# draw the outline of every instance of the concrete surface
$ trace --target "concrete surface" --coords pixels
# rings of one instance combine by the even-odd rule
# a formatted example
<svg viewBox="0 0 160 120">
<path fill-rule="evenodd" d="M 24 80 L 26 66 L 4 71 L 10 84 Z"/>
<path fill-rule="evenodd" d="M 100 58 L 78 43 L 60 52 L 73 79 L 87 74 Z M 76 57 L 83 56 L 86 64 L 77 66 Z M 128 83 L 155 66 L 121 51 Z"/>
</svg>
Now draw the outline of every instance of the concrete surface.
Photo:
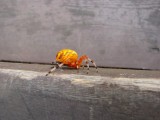
<svg viewBox="0 0 160 120">
<path fill-rule="evenodd" d="M 106 76 L 114 78 L 117 77 L 134 78 L 160 78 L 160 71 L 156 70 L 144 70 L 124 69 L 108 68 L 98 68 L 99 73 L 96 73 L 96 72 L 95 68 L 91 67 L 88 75 L 102 76 Z M 54 66 L 55 65 L 34 64 L 20 63 L 4 62 L 0 62 L 0 68 L 9 69 L 27 70 L 42 72 L 47 72 L 51 69 L 50 68 Z M 86 75 L 87 75 L 87 69 L 86 67 L 83 71 L 82 67 L 79 71 L 79 73 L 78 74 L 76 69 L 72 69 L 65 66 L 62 67 L 64 68 L 56 70 L 55 73 L 75 74 Z"/>
<path fill-rule="evenodd" d="M 75 74 L 73 70 L 65 68 L 63 71 L 59 70 L 47 77 L 45 75 L 47 71 L 45 70 L 51 67 L 48 65 L 28 64 L 16 63 L 0 63 L 0 120 L 159 120 L 160 116 L 160 76 L 151 77 L 147 77 L 148 74 L 153 75 L 158 75 L 159 71 L 139 71 L 136 73 L 136 70 L 132 70 L 114 69 L 112 71 L 113 74 L 100 75 L 93 74 L 95 72 L 92 68 L 90 75 L 87 75 L 82 72 Z M 136 75 L 144 75 L 143 77 L 141 76 L 134 77 L 128 76 L 121 76 L 117 77 L 120 72 L 123 73 L 124 71 L 129 74 L 134 71 Z M 104 69 L 100 69 L 100 71 L 105 71 Z M 105 69 L 107 70 L 111 71 L 111 69 Z"/>
<path fill-rule="evenodd" d="M 80 54 L 78 55 L 86 54 L 95 60 L 99 66 L 114 67 L 136 68 L 151 69 L 160 69 L 160 31 L 160 0 L 85 0 L 9 0 L 0 0 L 0 60 L 13 60 L 17 61 L 40 62 L 51 63 L 55 58 L 56 52 L 63 48 L 70 48 L 75 50 Z"/>
</svg>

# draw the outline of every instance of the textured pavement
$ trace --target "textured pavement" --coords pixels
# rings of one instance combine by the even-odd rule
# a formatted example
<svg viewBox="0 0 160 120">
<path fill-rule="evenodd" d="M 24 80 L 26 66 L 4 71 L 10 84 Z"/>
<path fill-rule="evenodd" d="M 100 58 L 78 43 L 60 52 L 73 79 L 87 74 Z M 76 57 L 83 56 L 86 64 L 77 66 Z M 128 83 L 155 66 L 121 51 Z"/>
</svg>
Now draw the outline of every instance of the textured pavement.
<svg viewBox="0 0 160 120">
<path fill-rule="evenodd" d="M 51 66 L 49 65 L 29 64 L 15 63 L 0 63 L 0 120 L 159 120 L 160 116 L 160 84 L 159 71 L 146 71 L 138 70 L 116 69 L 110 69 L 100 68 L 98 74 L 92 67 L 90 74 L 86 76 L 86 70 L 81 70 L 78 74 L 76 70 L 65 68 L 62 70 L 58 70 L 52 75 L 46 77 L 45 75 L 47 71 Z"/>
</svg>

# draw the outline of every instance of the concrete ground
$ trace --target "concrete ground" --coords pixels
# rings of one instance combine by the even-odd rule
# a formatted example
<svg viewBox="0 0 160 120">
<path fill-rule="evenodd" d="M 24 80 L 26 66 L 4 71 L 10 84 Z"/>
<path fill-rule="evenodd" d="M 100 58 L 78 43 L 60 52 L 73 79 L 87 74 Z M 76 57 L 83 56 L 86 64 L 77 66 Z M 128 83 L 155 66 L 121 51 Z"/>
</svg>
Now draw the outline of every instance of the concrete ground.
<svg viewBox="0 0 160 120">
<path fill-rule="evenodd" d="M 96 69 L 92 67 L 91 67 L 88 75 L 102 76 L 111 77 L 116 77 L 133 78 L 160 78 L 160 71 L 156 70 L 142 70 L 128 69 L 124 69 L 108 68 L 98 68 L 99 73 L 96 73 Z M 24 70 L 28 70 L 40 72 L 48 72 L 53 65 L 39 64 L 34 64 L 20 63 L 4 62 L 0 62 L 0 68 L 13 69 Z M 74 74 L 81 74 L 86 75 L 87 70 L 86 67 L 83 71 L 82 67 L 79 71 L 79 73 L 77 73 L 77 70 L 70 68 L 64 66 L 63 68 L 55 71 L 55 73 Z"/>
<path fill-rule="evenodd" d="M 160 116 L 160 71 L 140 70 L 121 69 L 99 68 L 99 73 L 96 73 L 95 68 L 91 68 L 89 75 L 86 74 L 86 70 L 80 70 L 78 74 L 76 70 L 65 67 L 62 69 L 55 71 L 55 73 L 45 77 L 45 75 L 52 65 L 18 63 L 0 62 L 0 120 L 159 120 Z"/>
</svg>

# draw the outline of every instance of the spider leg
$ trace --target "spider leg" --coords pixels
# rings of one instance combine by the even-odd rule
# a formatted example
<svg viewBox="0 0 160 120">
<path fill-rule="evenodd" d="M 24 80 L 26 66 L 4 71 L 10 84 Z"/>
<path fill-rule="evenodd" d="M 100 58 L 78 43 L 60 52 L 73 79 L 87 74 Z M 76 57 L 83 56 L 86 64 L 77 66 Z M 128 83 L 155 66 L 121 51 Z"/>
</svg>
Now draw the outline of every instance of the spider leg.
<svg viewBox="0 0 160 120">
<path fill-rule="evenodd" d="M 79 73 L 79 69 L 77 64 L 76 69 L 77 67 L 77 73 Z"/>
<path fill-rule="evenodd" d="M 56 62 L 53 62 L 57 64 L 57 65 L 52 68 L 46 75 L 47 76 L 51 73 L 57 69 L 62 67 L 64 64 L 69 58 L 69 54 L 65 54 L 67 55 L 61 60 L 65 62 L 60 64 Z"/>
<path fill-rule="evenodd" d="M 84 69 L 85 65 L 83 62 L 82 65 L 79 67 L 83 67 L 81 68 Z"/>
<path fill-rule="evenodd" d="M 98 73 L 97 65 L 96 64 L 92 59 L 88 58 L 88 61 L 92 62 L 92 63 L 96 69 Z"/>
<path fill-rule="evenodd" d="M 81 67 L 84 69 L 85 65 L 84 63 L 83 63 L 83 64 L 79 66 Z M 79 68 L 78 64 L 76 68 L 77 68 L 77 73 L 79 73 Z M 87 63 L 86 59 L 85 62 L 86 63 Z M 83 59 L 83 61 L 84 61 L 84 60 Z"/>
<path fill-rule="evenodd" d="M 56 64 L 57 67 L 59 64 L 58 62 L 52 62 L 52 64 Z M 53 68 L 54 68 L 54 66 L 50 67 Z"/>
<path fill-rule="evenodd" d="M 83 70 L 84 68 L 84 66 L 86 65 L 82 65 Z"/>
<path fill-rule="evenodd" d="M 84 60 L 84 61 L 87 66 L 87 75 L 89 72 L 89 61 L 86 57 Z M 82 65 L 82 66 L 84 70 L 84 66 L 86 65 Z"/>
<path fill-rule="evenodd" d="M 88 59 L 84 60 L 86 61 L 87 69 L 87 75 L 89 72 L 89 60 Z"/>
<path fill-rule="evenodd" d="M 83 55 L 79 58 L 78 63 L 79 67 L 81 65 L 84 60 L 87 66 L 87 75 L 89 72 L 89 61 L 87 56 L 86 55 Z"/>
<path fill-rule="evenodd" d="M 46 75 L 47 76 L 58 68 L 61 68 L 63 65 L 63 63 L 59 64 L 56 65 L 58 66 L 54 66 Z"/>
</svg>

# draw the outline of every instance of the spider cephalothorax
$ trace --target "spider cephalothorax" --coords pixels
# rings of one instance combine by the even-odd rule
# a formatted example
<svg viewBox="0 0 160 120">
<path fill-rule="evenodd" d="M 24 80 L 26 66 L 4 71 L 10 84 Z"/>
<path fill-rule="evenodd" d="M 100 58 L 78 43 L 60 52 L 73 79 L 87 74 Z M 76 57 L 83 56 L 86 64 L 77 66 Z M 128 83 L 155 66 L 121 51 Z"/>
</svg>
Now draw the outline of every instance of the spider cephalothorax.
<svg viewBox="0 0 160 120">
<path fill-rule="evenodd" d="M 63 49 L 59 51 L 56 56 L 56 62 L 55 62 L 57 65 L 57 67 L 52 68 L 46 75 L 46 76 L 50 74 L 51 72 L 55 71 L 55 69 L 64 66 L 62 65 L 66 65 L 70 67 L 78 69 L 80 68 L 83 61 L 85 61 L 85 62 L 87 66 L 89 71 L 89 61 L 93 63 L 93 64 L 96 68 L 97 70 L 97 67 L 94 61 L 90 59 L 87 55 L 85 55 L 81 56 L 78 60 L 78 55 L 74 50 L 68 49 Z"/>
</svg>

